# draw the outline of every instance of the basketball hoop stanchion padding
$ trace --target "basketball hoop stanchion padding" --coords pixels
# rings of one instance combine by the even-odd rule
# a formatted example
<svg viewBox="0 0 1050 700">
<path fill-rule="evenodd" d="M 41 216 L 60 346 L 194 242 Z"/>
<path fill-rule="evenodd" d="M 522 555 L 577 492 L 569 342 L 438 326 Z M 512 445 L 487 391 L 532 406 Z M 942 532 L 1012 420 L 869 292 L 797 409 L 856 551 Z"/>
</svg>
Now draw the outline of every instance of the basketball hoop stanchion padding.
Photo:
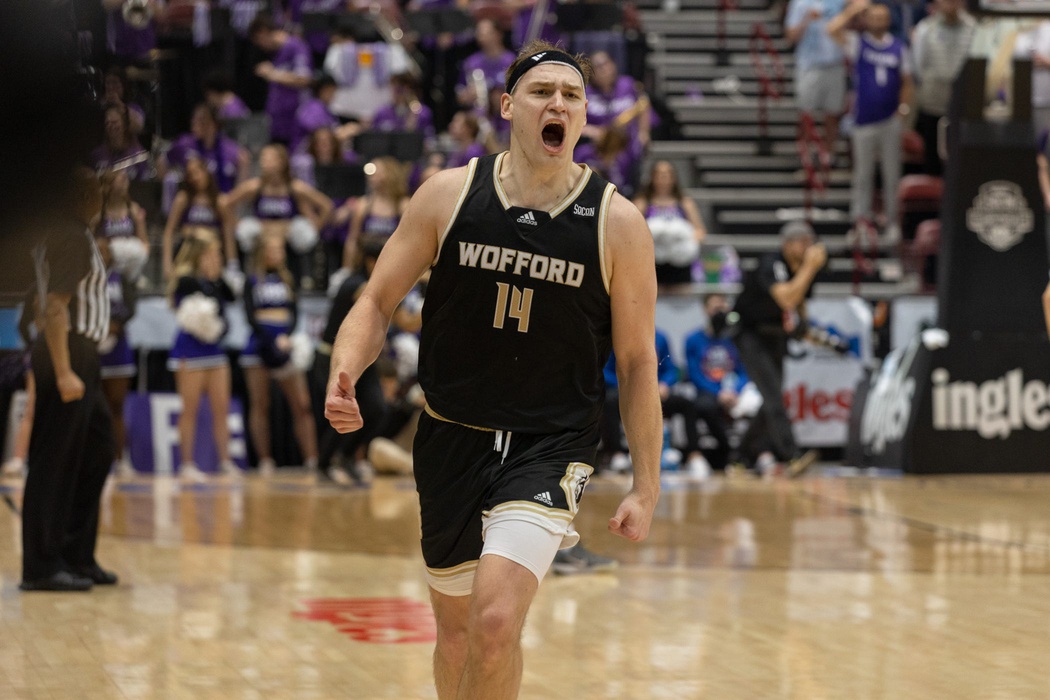
<svg viewBox="0 0 1050 700">
<path fill-rule="evenodd" d="M 757 154 L 765 156 L 772 155 L 773 144 L 768 132 L 769 127 L 768 102 L 770 98 L 779 100 L 784 91 L 785 83 L 785 73 L 782 63 L 769 34 L 761 23 L 754 23 L 749 42 L 749 53 L 759 84 L 758 97 L 758 127 Z M 764 57 L 768 57 L 773 69 L 773 76 L 769 74 Z"/>
<path fill-rule="evenodd" d="M 1050 350 L 1040 301 L 1047 282 L 1048 254 L 1043 200 L 1038 182 L 1035 139 L 1030 114 L 1030 61 L 1014 63 L 1014 114 L 1009 122 L 990 122 L 983 119 L 986 61 L 971 58 L 956 83 L 950 112 L 949 161 L 941 211 L 942 238 L 938 278 L 938 332 L 927 331 L 896 356 L 872 382 L 863 382 L 854 399 L 847 460 L 861 466 L 897 466 L 914 473 L 1007 472 L 1050 471 Z"/>
</svg>

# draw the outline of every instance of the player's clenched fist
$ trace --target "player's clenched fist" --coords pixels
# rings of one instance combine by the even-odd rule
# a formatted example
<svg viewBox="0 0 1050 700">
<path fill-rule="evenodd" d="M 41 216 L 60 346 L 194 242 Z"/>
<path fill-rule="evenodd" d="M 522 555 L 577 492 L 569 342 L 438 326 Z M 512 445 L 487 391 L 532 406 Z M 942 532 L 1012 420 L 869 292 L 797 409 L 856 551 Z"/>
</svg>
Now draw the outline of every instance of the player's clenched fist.
<svg viewBox="0 0 1050 700">
<path fill-rule="evenodd" d="M 325 417 L 338 433 L 348 433 L 360 429 L 363 425 L 360 409 L 355 397 L 355 390 L 349 376 L 346 372 L 339 372 L 335 381 L 330 382 L 325 403 Z"/>
</svg>

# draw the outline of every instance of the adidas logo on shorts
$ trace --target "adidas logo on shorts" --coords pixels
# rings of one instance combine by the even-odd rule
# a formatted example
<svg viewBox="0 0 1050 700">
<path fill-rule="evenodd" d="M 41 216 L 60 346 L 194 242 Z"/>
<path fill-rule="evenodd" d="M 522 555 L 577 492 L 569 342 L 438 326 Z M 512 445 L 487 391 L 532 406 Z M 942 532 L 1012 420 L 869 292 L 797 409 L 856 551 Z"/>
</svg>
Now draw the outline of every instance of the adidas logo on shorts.
<svg viewBox="0 0 1050 700">
<path fill-rule="evenodd" d="M 538 501 L 547 505 L 548 506 L 553 507 L 553 503 L 549 492 L 544 492 L 534 496 L 534 500 Z"/>
<path fill-rule="evenodd" d="M 529 224 L 535 226 L 539 225 L 534 216 L 532 211 L 528 211 L 517 219 L 517 223 Z"/>
</svg>

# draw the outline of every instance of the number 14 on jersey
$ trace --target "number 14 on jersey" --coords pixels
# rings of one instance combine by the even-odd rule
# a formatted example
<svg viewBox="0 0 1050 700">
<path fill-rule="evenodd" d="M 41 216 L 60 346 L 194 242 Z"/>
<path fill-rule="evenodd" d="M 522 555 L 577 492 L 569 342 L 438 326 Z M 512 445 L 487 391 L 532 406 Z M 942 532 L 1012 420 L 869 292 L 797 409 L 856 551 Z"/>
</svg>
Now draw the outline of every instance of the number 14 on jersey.
<svg viewBox="0 0 1050 700">
<path fill-rule="evenodd" d="M 528 330 L 533 294 L 534 289 L 526 288 L 520 289 L 516 286 L 512 286 L 505 283 L 496 283 L 498 290 L 493 326 L 498 329 L 503 329 L 507 316 L 518 321 L 518 331 L 525 334 Z"/>
</svg>

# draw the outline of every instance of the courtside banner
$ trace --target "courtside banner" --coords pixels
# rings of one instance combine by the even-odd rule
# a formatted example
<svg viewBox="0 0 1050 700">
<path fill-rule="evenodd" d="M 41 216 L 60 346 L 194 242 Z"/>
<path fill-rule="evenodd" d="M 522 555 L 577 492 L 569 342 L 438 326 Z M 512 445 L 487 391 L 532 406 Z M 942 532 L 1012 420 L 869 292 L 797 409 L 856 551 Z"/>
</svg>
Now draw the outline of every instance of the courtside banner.
<svg viewBox="0 0 1050 700">
<path fill-rule="evenodd" d="M 798 444 L 808 447 L 841 447 L 847 443 L 849 421 L 855 388 L 871 361 L 873 351 L 871 336 L 872 316 L 869 306 L 859 298 L 842 299 L 814 299 L 806 302 L 810 324 L 848 342 L 849 351 L 844 354 L 806 342 L 791 342 L 784 369 L 784 400 Z"/>
<path fill-rule="evenodd" d="M 929 349 L 918 339 L 888 360 L 859 393 L 846 458 L 853 465 L 900 467 L 911 473 L 938 474 L 976 472 L 981 473 L 1050 472 L 1050 346 L 1043 337 L 950 338 L 946 347 Z"/>
<path fill-rule="evenodd" d="M 161 475 L 173 475 L 182 461 L 179 445 L 178 425 L 182 404 L 179 395 L 170 393 L 130 393 L 125 401 L 124 414 L 130 449 L 130 458 L 136 471 Z M 212 434 L 211 411 L 206 397 L 202 397 L 197 419 L 194 461 L 204 472 L 218 472 L 218 458 Z M 242 470 L 247 468 L 247 452 L 243 408 L 239 399 L 231 398 L 227 421 L 230 433 L 229 456 Z"/>
</svg>

